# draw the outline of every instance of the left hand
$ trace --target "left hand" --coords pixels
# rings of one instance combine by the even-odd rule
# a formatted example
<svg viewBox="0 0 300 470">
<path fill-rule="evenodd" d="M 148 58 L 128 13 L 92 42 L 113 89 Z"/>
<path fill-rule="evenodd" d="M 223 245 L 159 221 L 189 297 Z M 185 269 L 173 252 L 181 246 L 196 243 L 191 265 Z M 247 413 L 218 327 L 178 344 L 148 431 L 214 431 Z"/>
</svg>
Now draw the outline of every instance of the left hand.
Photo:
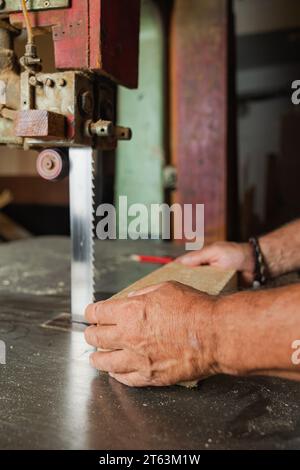
<svg viewBox="0 0 300 470">
<path fill-rule="evenodd" d="M 230 269 L 240 272 L 242 283 L 246 286 L 252 285 L 255 277 L 255 260 L 253 254 L 253 250 L 249 243 L 239 243 L 222 241 L 224 242 L 216 242 L 203 248 L 204 249 L 188 252 L 176 260 L 184 265 L 192 267 L 196 266 L 205 265 L 214 266 L 223 269 Z"/>
<path fill-rule="evenodd" d="M 217 348 L 215 343 L 214 322 L 214 309 L 216 298 L 203 293 L 176 282 L 168 282 L 130 294 L 127 298 L 104 301 L 88 306 L 86 313 L 86 320 L 93 325 L 87 328 L 85 332 L 86 341 L 92 346 L 110 351 L 100 351 L 90 354 L 91 365 L 99 370 L 108 372 L 114 378 L 125 385 L 138 387 L 149 386 L 165 386 L 184 381 L 196 380 L 215 374 L 218 368 L 216 354 Z"/>
</svg>

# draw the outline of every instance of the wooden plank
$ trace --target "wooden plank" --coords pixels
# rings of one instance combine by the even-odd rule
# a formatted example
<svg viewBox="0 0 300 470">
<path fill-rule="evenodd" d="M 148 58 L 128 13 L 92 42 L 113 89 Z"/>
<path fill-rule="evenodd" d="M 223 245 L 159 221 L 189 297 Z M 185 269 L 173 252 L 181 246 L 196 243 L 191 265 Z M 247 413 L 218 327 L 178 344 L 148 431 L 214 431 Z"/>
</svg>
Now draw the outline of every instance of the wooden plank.
<svg viewBox="0 0 300 470">
<path fill-rule="evenodd" d="M 23 137 L 58 138 L 63 138 L 66 134 L 66 119 L 64 115 L 44 110 L 27 110 L 17 112 L 15 127 L 15 132 L 16 136 Z"/>
<path fill-rule="evenodd" d="M 209 266 L 188 267 L 176 262 L 173 262 L 153 272 L 131 285 L 114 296 L 114 298 L 123 298 L 131 292 L 150 286 L 164 282 L 171 281 L 176 281 L 211 295 L 216 295 L 227 292 L 234 291 L 237 287 L 237 277 L 235 271 L 229 270 L 224 270 Z"/>
</svg>

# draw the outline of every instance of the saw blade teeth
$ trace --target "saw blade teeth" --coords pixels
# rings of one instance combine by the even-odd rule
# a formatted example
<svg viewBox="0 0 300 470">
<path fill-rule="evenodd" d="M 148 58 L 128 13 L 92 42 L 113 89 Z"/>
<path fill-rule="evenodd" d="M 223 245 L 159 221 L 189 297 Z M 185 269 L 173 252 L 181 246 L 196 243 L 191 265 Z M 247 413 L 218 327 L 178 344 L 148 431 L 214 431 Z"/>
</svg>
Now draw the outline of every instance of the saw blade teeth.
<svg viewBox="0 0 300 470">
<path fill-rule="evenodd" d="M 71 285 L 72 307 L 72 317 L 78 319 L 83 320 L 83 313 L 87 305 L 95 300 L 95 282 L 94 276 L 95 266 L 95 261 L 94 248 L 95 244 L 94 237 L 95 213 L 95 187 L 94 183 L 95 171 L 93 152 L 92 148 L 71 148 L 70 153 L 70 208 L 72 239 L 72 264 Z"/>
<path fill-rule="evenodd" d="M 95 182 L 95 167 L 96 169 L 95 161 L 95 157 L 94 152 L 93 152 L 91 160 L 91 205 L 92 211 L 91 234 L 91 258 L 92 280 L 92 300 L 94 303 L 95 299 L 95 241 L 94 237 L 95 225 L 95 187 L 96 189 Z"/>
</svg>

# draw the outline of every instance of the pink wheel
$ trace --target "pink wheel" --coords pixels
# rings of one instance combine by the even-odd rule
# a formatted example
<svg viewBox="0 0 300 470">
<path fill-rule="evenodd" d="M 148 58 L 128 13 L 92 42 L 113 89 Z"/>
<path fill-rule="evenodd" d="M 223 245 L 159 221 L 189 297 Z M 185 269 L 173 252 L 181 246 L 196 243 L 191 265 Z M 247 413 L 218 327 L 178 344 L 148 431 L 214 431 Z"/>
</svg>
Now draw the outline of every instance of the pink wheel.
<svg viewBox="0 0 300 470">
<path fill-rule="evenodd" d="M 52 181 L 55 181 L 63 179 L 68 176 L 69 170 L 69 165 L 68 156 L 59 149 L 46 149 L 41 152 L 37 158 L 36 167 L 39 174 L 42 178 Z"/>
</svg>

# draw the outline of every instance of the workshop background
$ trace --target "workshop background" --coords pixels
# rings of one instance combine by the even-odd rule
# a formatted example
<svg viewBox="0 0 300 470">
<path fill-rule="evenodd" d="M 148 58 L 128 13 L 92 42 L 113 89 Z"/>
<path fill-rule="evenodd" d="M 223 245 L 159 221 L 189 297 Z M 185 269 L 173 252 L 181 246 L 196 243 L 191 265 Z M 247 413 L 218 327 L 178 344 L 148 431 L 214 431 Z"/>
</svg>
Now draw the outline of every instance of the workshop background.
<svg viewBox="0 0 300 470">
<path fill-rule="evenodd" d="M 139 90 L 134 91 L 119 87 L 117 105 L 118 121 L 132 127 L 134 139 L 130 142 L 121 142 L 117 151 L 99 153 L 97 160 L 97 202 L 115 202 L 118 195 L 127 195 L 129 202 L 141 202 L 148 204 L 160 202 L 205 203 L 206 242 L 227 238 L 243 241 L 253 234 L 260 234 L 300 215 L 300 186 L 298 182 L 300 142 L 299 130 L 300 118 L 299 109 L 291 103 L 291 83 L 300 77 L 300 4 L 297 0 L 142 0 L 140 72 Z M 36 171 L 37 152 L 29 152 L 3 147 L 0 151 L 0 237 L 3 242 L 38 235 L 69 235 L 68 180 L 52 183 L 41 178 Z M 38 36 L 38 44 L 46 72 L 54 71 L 54 56 L 50 36 Z M 26 34 L 16 39 L 19 56 L 23 53 Z"/>
</svg>

